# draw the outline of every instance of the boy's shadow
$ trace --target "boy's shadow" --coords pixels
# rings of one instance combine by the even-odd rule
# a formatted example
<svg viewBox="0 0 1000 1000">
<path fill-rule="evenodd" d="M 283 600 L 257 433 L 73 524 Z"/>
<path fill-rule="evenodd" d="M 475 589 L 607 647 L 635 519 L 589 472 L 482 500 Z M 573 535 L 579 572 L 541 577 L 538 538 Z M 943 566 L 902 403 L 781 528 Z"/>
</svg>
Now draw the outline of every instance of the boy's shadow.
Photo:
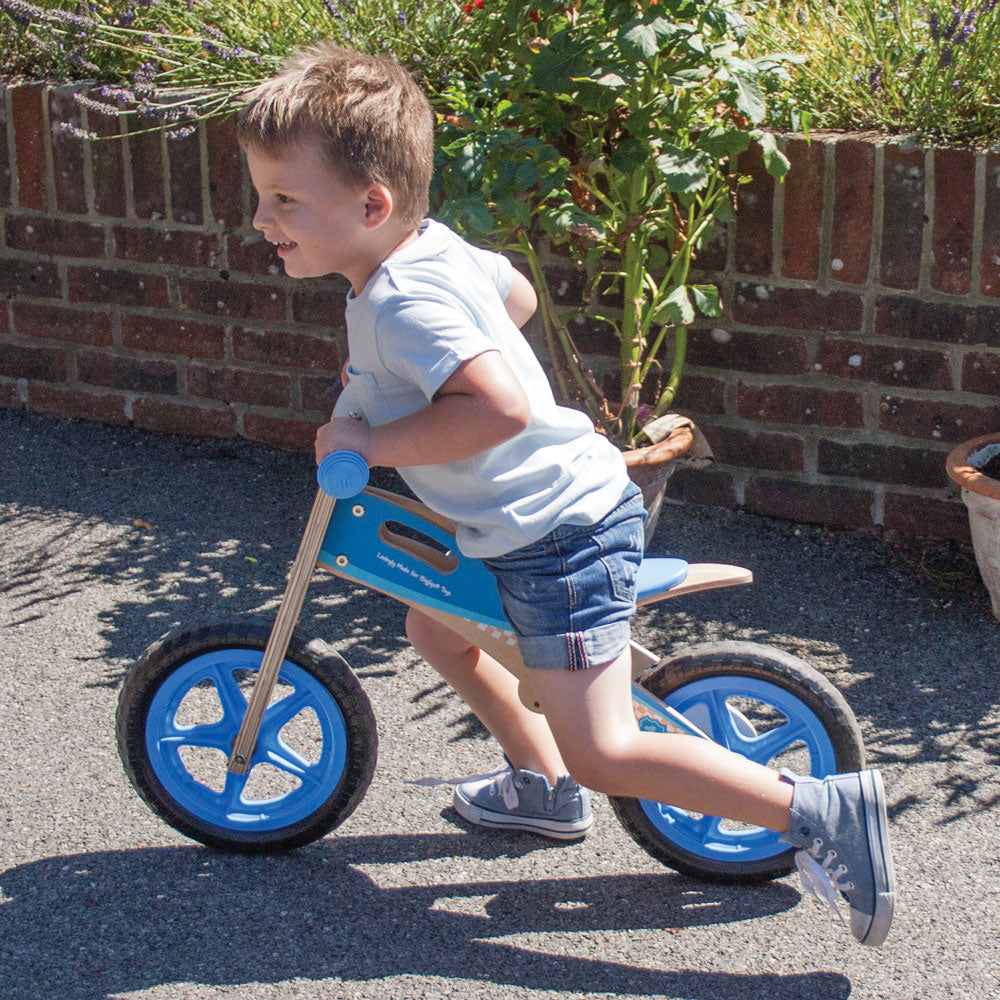
<svg viewBox="0 0 1000 1000">
<path fill-rule="evenodd" d="M 470 834 L 332 837 L 294 853 L 275 857 L 242 857 L 185 847 L 99 852 L 49 858 L 19 866 L 0 875 L 0 887 L 8 901 L 0 907 L 0 996 L 58 996 L 66 1000 L 97 1000 L 163 984 L 191 982 L 221 985 L 303 979 L 375 980 L 398 975 L 467 979 L 575 995 L 607 992 L 709 998 L 741 996 L 838 1000 L 851 994 L 850 981 L 837 973 L 744 975 L 683 969 L 666 971 L 621 962 L 547 954 L 503 938 L 524 933 L 672 929 L 735 921 L 785 911 L 800 897 L 780 882 L 752 889 L 707 886 L 673 874 L 606 875 L 526 881 L 471 881 L 383 888 L 363 871 L 364 865 L 413 864 L 458 856 L 501 857 L 487 839 Z"/>
</svg>

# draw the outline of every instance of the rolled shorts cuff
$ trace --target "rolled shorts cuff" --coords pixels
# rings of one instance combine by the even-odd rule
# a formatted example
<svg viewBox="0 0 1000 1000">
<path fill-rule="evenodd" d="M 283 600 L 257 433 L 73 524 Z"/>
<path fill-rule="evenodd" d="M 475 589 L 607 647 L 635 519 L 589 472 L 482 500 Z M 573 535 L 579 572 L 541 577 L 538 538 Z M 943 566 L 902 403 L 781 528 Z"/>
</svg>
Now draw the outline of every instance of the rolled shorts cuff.
<svg viewBox="0 0 1000 1000">
<path fill-rule="evenodd" d="M 518 643 L 525 665 L 532 669 L 582 670 L 609 663 L 617 658 L 630 644 L 630 622 L 625 620 L 594 627 L 584 632 L 573 632 L 554 635 L 532 636 L 518 636 Z"/>
</svg>

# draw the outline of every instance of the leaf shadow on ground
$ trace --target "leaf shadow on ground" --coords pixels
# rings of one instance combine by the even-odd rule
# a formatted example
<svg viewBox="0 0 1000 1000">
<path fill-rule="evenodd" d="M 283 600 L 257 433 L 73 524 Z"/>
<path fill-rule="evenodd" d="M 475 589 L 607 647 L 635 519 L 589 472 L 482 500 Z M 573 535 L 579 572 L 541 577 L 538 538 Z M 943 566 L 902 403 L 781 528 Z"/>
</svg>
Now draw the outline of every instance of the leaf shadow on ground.
<svg viewBox="0 0 1000 1000">
<path fill-rule="evenodd" d="M 165 984 L 192 982 L 218 985 L 285 982 L 292 979 L 366 981 L 407 975 L 493 983 L 576 996 L 606 995 L 750 998 L 840 1000 L 851 995 L 851 981 L 837 972 L 758 975 L 650 967 L 633 946 L 627 933 L 648 929 L 669 933 L 682 928 L 723 924 L 785 911 L 797 903 L 799 894 L 780 882 L 751 888 L 707 886 L 674 874 L 601 875 L 572 878 L 379 886 L 378 868 L 467 855 L 472 860 L 497 858 L 495 839 L 479 835 L 338 836 L 277 857 L 235 857 L 192 846 L 84 853 L 34 861 L 0 874 L 5 902 L 0 911 L 5 958 L 0 967 L 0 991 L 6 996 L 58 996 L 66 1000 L 99 1000 Z M 571 931 L 586 937 L 588 931 L 623 931 L 620 962 L 557 953 Z"/>
</svg>

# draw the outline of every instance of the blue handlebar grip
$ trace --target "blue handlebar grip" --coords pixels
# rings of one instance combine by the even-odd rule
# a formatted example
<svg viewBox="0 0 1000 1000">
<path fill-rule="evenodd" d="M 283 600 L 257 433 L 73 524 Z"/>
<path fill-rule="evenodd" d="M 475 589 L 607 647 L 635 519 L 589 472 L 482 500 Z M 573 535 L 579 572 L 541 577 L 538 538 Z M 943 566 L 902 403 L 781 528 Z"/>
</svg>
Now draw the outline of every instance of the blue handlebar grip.
<svg viewBox="0 0 1000 1000">
<path fill-rule="evenodd" d="M 339 450 L 327 454 L 320 463 L 317 470 L 317 480 L 320 487 L 324 492 L 337 499 L 344 499 L 360 493 L 369 480 L 369 468 L 363 457 L 355 452 L 344 450 Z"/>
</svg>

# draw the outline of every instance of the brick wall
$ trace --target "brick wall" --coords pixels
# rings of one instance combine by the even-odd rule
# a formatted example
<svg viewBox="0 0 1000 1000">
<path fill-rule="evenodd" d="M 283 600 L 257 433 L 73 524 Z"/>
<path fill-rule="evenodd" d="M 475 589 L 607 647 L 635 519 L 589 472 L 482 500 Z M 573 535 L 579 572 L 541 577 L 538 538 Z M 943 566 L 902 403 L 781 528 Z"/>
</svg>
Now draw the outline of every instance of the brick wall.
<svg viewBox="0 0 1000 1000">
<path fill-rule="evenodd" d="M 829 136 L 784 139 L 793 167 L 785 185 L 774 184 L 751 153 L 743 165 L 757 180 L 739 189 L 738 223 L 701 258 L 700 267 L 724 290 L 725 318 L 690 332 L 689 365 L 677 407 L 698 420 L 718 458 L 708 470 L 678 470 L 670 484 L 675 499 L 734 507 L 790 519 L 856 527 L 883 525 L 911 534 L 966 538 L 966 513 L 944 473 L 944 457 L 953 443 L 1000 427 L 1000 154 L 914 148 L 861 136 Z M 187 139 L 168 142 L 157 133 L 85 144 L 53 129 L 64 120 L 110 135 L 118 125 L 100 117 L 88 121 L 66 88 L 22 83 L 4 88 L 0 115 L 0 406 L 180 433 L 228 437 L 237 435 L 281 447 L 307 448 L 331 404 L 344 346 L 342 281 L 292 282 L 249 225 L 251 198 L 230 124 L 212 124 Z M 587 340 L 598 364 L 611 345 Z"/>
</svg>

